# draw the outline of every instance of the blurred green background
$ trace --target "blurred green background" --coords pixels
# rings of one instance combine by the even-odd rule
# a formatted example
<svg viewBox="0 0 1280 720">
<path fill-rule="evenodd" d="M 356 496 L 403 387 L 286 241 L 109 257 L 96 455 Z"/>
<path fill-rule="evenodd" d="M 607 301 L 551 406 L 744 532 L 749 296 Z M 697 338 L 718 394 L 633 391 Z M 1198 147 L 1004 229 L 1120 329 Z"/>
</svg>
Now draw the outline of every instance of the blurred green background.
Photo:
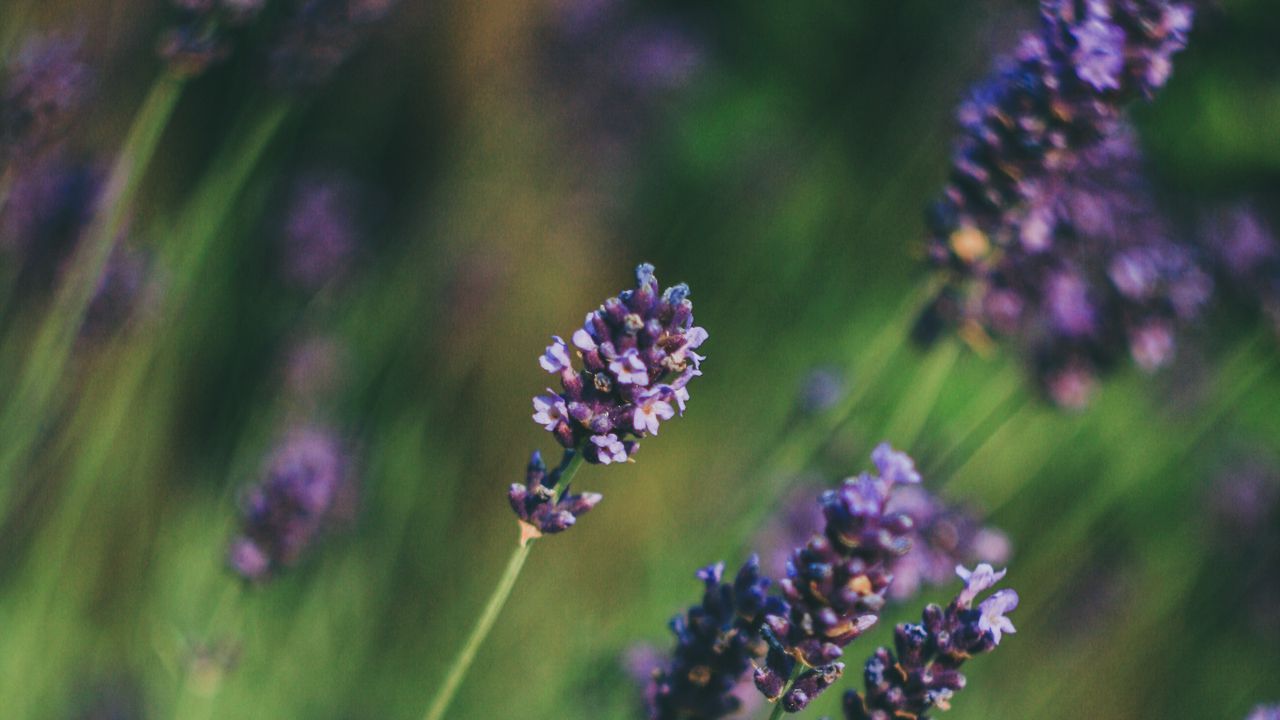
<svg viewBox="0 0 1280 720">
<path fill-rule="evenodd" d="M 1209 514 L 1215 478 L 1240 458 L 1280 452 L 1280 373 L 1275 338 L 1251 309 L 1220 302 L 1174 367 L 1151 379 L 1129 370 L 1108 381 L 1091 409 L 1071 415 L 1047 408 L 1027 385 L 1016 351 L 984 357 L 948 342 L 925 354 L 905 341 L 909 307 L 928 277 L 918 258 L 922 209 L 945 180 L 954 105 L 1034 18 L 1034 3 L 840 0 L 625 4 L 619 24 L 673 27 L 689 45 L 689 69 L 655 88 L 615 67 L 632 46 L 613 34 L 574 38 L 564 27 L 567 2 L 405 2 L 326 86 L 286 99 L 263 89 L 256 38 L 184 91 L 130 216 L 130 242 L 152 252 L 165 283 L 146 321 L 106 339 L 77 342 L 50 416 L 22 420 L 37 439 L 29 460 L 10 467 L 0 537 L 0 718 L 65 718 L 114 696 L 142 717 L 174 717 L 184 676 L 196 675 L 184 718 L 419 718 L 497 578 L 518 534 L 504 496 L 534 448 L 553 451 L 552 439 L 528 417 L 546 378 L 535 362 L 551 334 L 567 335 L 600 300 L 628 286 L 637 262 L 654 262 L 662 283 L 689 282 L 708 357 L 685 418 L 646 443 L 633 466 L 584 468 L 575 485 L 606 497 L 572 532 L 540 542 L 449 715 L 456 718 L 640 718 L 640 696 L 619 658 L 636 641 L 668 646 L 667 619 L 698 597 L 697 566 L 745 558 L 755 522 L 802 472 L 835 481 L 864 469 L 869 448 L 884 438 L 915 453 L 933 490 L 983 506 L 1015 542 L 1008 584 L 1021 593 L 1016 635 L 974 664 L 948 718 L 1239 718 L 1257 701 L 1280 699 L 1280 639 L 1273 565 L 1259 569 L 1239 543 L 1225 540 Z M 1135 113 L 1159 188 L 1176 204 L 1280 197 L 1280 13 L 1271 0 L 1239 0 L 1207 12 L 1166 93 Z M 259 477 L 263 459 L 288 428 L 305 420 L 339 427 L 358 451 L 359 513 L 280 579 L 237 595 L 224 561 L 241 489 Z M 111 159 L 160 68 L 152 48 L 169 11 L 161 1 L 6 0 L 0 8 L 0 39 L 9 54 L 30 31 L 82 33 L 100 85 L 76 140 L 84 152 Z M 290 187 L 305 172 L 340 172 L 362 188 L 361 242 L 343 279 L 308 293 L 281 281 L 279 240 Z M 323 397 L 291 401 L 282 366 L 291 347 L 306 337 L 330 338 L 340 348 L 335 388 Z M 46 313 L 47 295 L 16 299 L 7 287 L 0 387 L 14 387 Z M 846 422 L 795 417 L 799 387 L 817 366 L 840 368 L 858 400 Z M 894 611 L 846 654 L 851 666 L 840 689 L 859 686 L 859 663 L 926 600 L 946 601 L 956 588 L 940 588 Z M 285 116 L 239 183 L 230 163 L 274 112 Z M 840 692 L 830 691 L 807 716 L 835 713 Z"/>
</svg>

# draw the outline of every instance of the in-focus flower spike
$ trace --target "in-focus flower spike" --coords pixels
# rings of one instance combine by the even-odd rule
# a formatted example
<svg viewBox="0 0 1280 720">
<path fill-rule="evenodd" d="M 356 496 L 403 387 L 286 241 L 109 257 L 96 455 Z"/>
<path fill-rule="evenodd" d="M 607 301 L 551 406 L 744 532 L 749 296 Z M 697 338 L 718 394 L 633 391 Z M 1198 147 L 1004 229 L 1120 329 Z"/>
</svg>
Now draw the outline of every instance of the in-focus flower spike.
<svg viewBox="0 0 1280 720">
<path fill-rule="evenodd" d="M 739 710 L 741 702 L 734 694 L 756 659 L 762 656 L 765 649 L 759 635 L 765 613 L 778 609 L 778 600 L 767 596 L 770 581 L 761 575 L 758 559 L 753 555 L 742 567 L 732 583 L 722 582 L 723 562 L 698 570 L 697 577 L 705 583 L 702 601 L 671 621 L 671 628 L 676 637 L 676 647 L 670 663 L 655 673 L 647 691 L 649 720 L 712 720 L 729 716 Z"/>
<path fill-rule="evenodd" d="M 77 40 L 48 36 L 29 39 L 0 74 L 0 171 L 9 163 L 34 156 L 61 138 L 76 118 L 93 86 L 93 74 L 81 55 L 81 43 Z"/>
<path fill-rule="evenodd" d="M 291 13 L 286 19 L 270 56 L 270 76 L 275 85 L 284 89 L 303 90 L 323 84 L 363 41 L 372 27 L 390 14 L 398 0 L 295 0 Z"/>
<path fill-rule="evenodd" d="M 571 494 L 568 487 L 557 497 L 556 488 L 560 477 L 570 458 L 549 475 L 540 453 L 536 450 L 532 455 L 528 465 L 525 484 L 512 484 L 508 494 L 509 501 L 520 521 L 522 545 L 544 535 L 559 533 L 571 527 L 579 516 L 589 511 L 603 498 L 595 493 Z"/>
<path fill-rule="evenodd" d="M 778 584 L 786 604 L 786 612 L 768 614 L 766 624 L 775 646 L 756 675 L 757 686 L 770 700 L 781 700 L 784 708 L 806 706 L 826 685 L 807 672 L 812 670 L 822 677 L 839 672 L 832 667 L 848 645 L 877 622 L 891 580 L 890 563 L 909 549 L 909 536 L 913 526 L 910 516 L 888 510 L 889 496 L 897 484 L 920 482 L 911 459 L 884 443 L 873 451 L 873 460 L 882 475 L 865 474 L 846 480 L 840 488 L 825 492 L 820 499 L 826 527 L 793 553 L 785 577 Z M 802 686 L 794 683 L 783 693 L 798 661 L 805 666 L 799 678 L 812 678 Z"/>
<path fill-rule="evenodd" d="M 225 59 L 231 51 L 230 33 L 249 24 L 260 14 L 266 4 L 266 0 L 171 0 L 179 13 L 178 21 L 163 33 L 159 45 L 159 54 L 175 74 L 186 77 L 193 77 L 202 74 L 211 66 Z"/>
<path fill-rule="evenodd" d="M 689 396 L 687 384 L 701 373 L 699 367 L 703 357 L 694 351 L 708 338 L 705 330 L 694 325 L 688 286 L 679 284 L 660 293 L 653 266 L 645 263 L 637 268 L 637 287 L 607 300 L 598 310 L 587 315 L 583 326 L 570 337 L 581 359 L 583 369 L 574 369 L 566 342 L 556 335 L 539 360 L 542 369 L 559 377 L 563 390 L 535 397 L 533 419 L 552 433 L 565 449 L 579 449 L 588 462 L 604 465 L 629 461 L 642 437 L 657 434 L 660 424 L 684 412 Z"/>
<path fill-rule="evenodd" d="M 979 594 L 991 588 L 1005 573 L 983 564 L 971 571 L 959 566 L 957 573 L 967 585 L 946 608 L 931 604 L 923 610 L 921 624 L 904 623 L 895 627 L 894 650 L 879 648 L 866 663 L 864 674 L 865 692 L 849 691 L 844 698 L 845 720 L 923 720 L 934 710 L 947 710 L 953 696 L 965 687 L 965 677 L 959 671 L 964 662 L 976 655 L 989 652 L 999 645 L 1004 634 L 1016 631 L 1006 614 L 1016 608 L 1019 596 L 1013 590 L 1005 589 L 993 593 L 975 608 L 973 604 Z"/>
<path fill-rule="evenodd" d="M 348 456 L 339 439 L 331 432 L 315 428 L 304 428 L 290 433 L 269 459 L 263 482 L 249 491 L 244 500 L 241 534 L 233 540 L 229 553 L 229 565 L 246 580 L 263 581 L 295 563 L 328 525 L 352 513 L 355 489 Z"/>
</svg>

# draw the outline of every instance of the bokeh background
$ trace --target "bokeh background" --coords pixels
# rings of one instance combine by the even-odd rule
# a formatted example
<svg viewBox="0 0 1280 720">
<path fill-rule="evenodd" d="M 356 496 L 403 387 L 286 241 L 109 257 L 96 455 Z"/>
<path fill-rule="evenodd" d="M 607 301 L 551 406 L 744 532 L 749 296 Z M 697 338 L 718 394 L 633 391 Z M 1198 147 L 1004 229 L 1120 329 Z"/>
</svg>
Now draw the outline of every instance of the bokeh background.
<svg viewBox="0 0 1280 720">
<path fill-rule="evenodd" d="M 1035 3 L 836 0 L 791 3 L 591 0 L 403 2 L 327 84 L 286 98 L 262 85 L 263 39 L 247 34 L 229 59 L 186 87 L 130 213 L 127 235 L 155 292 L 130 299 L 128 317 L 77 340 L 49 417 L 7 416 L 36 438 L 28 459 L 5 463 L 6 504 L 0 526 L 0 718 L 419 718 L 498 576 L 517 534 L 504 494 L 535 447 L 551 453 L 554 443 L 528 416 L 547 379 L 535 361 L 551 334 L 567 335 L 601 299 L 630 285 L 636 263 L 654 262 L 662 283 L 689 282 L 708 357 L 685 419 L 668 424 L 628 467 L 585 467 L 575 484 L 606 497 L 572 532 L 540 542 L 455 703 L 452 718 L 640 718 L 640 694 L 622 659 L 637 642 L 668 646 L 667 619 L 699 596 L 693 570 L 718 559 L 740 563 L 770 508 L 796 483 L 835 482 L 866 467 L 869 448 L 884 438 L 915 453 L 931 489 L 981 508 L 1014 543 L 1008 583 L 1021 593 L 1016 635 L 976 662 L 949 718 L 1241 717 L 1257 702 L 1280 699 L 1280 555 L 1277 550 L 1280 369 L 1275 331 L 1251 304 L 1223 295 L 1170 368 L 1150 377 L 1129 369 L 1108 380 L 1088 411 L 1067 413 L 1044 404 L 1011 347 L 982 355 L 950 339 L 925 352 L 905 340 L 927 272 L 921 262 L 922 209 L 945 181 L 955 103 L 1034 19 Z M 1247 199 L 1266 216 L 1280 209 L 1280 12 L 1270 0 L 1235 0 L 1206 12 L 1165 93 L 1134 113 L 1159 194 L 1176 221 L 1194 227 L 1205 214 Z M 346 439 L 360 490 L 355 512 L 288 573 L 242 592 L 225 563 L 240 494 L 291 427 L 331 427 Z M 0 7 L 0 48 L 11 58 L 31 32 L 79 36 L 98 79 L 72 139 L 75 156 L 109 163 L 161 67 L 153 49 L 172 12 L 160 1 L 6 0 Z M 19 251 L 7 247 L 0 388 L 17 383 L 60 276 L 25 282 Z M 319 185 L 339 193 L 336 248 L 312 270 L 290 266 L 290 212 Z M 860 685 L 856 668 L 897 622 L 956 591 L 943 586 L 890 611 L 878 629 L 849 649 L 845 688 Z M 843 380 L 836 412 L 798 410 L 807 377 L 820 367 Z M 252 164 L 235 166 L 258 123 L 275 112 L 283 117 Z M 807 715 L 834 713 L 840 692 L 831 691 Z"/>
</svg>

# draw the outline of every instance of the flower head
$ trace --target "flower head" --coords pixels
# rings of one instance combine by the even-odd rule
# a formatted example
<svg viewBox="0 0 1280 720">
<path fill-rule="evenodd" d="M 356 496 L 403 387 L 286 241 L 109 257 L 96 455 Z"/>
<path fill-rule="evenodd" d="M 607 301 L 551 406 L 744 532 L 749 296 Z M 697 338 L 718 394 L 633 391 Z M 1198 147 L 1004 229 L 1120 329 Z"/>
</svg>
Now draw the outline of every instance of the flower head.
<svg viewBox="0 0 1280 720">
<path fill-rule="evenodd" d="M 1260 705 L 1254 708 L 1247 717 L 1246 720 L 1280 720 L 1280 704 L 1267 706 Z"/>
<path fill-rule="evenodd" d="M 534 451 L 528 464 L 525 484 L 512 484 L 509 490 L 508 499 L 521 524 L 522 543 L 544 535 L 559 533 L 571 527 L 579 516 L 589 511 L 602 499 L 601 495 L 593 493 L 572 494 L 567 486 L 558 495 L 556 488 L 564 468 L 563 464 L 549 475 L 539 452 Z"/>
<path fill-rule="evenodd" d="M 687 286 L 676 285 L 660 293 L 651 265 L 644 264 L 637 269 L 637 287 L 606 301 L 598 310 L 587 315 L 583 326 L 570 338 L 581 359 L 582 369 L 575 369 L 566 343 L 557 335 L 538 361 L 544 370 L 560 378 L 563 391 L 534 398 L 535 418 L 566 448 L 580 448 L 589 463 L 610 464 L 629 460 L 640 438 L 657 434 L 660 424 L 683 412 L 689 397 L 687 382 L 701 374 L 698 365 L 703 358 L 693 351 L 707 339 L 706 331 L 694 325 Z"/>
<path fill-rule="evenodd" d="M 349 461 L 337 437 L 328 431 L 315 428 L 305 428 L 291 432 L 269 459 L 263 481 L 245 495 L 241 532 L 232 542 L 228 560 L 233 570 L 248 580 L 261 581 L 297 562 L 303 553 L 332 521 L 349 513 L 354 490 Z"/>
<path fill-rule="evenodd" d="M 62 137 L 81 109 L 93 85 L 93 74 L 82 58 L 79 40 L 48 36 L 29 39 L 0 75 L 0 168 L 10 161 L 31 157 Z"/>
<path fill-rule="evenodd" d="M 891 567 L 893 581 L 889 589 L 889 598 L 899 603 L 917 595 L 925 585 L 939 586 L 953 581 L 957 563 L 999 563 L 1007 561 L 1010 551 L 1010 544 L 1007 537 L 997 529 L 983 526 L 973 511 L 965 507 L 949 505 L 920 486 L 907 486 L 896 489 L 889 503 L 890 511 L 905 513 L 912 518 L 911 548 L 907 553 L 893 560 Z"/>
<path fill-rule="evenodd" d="M 251 23 L 262 12 L 267 0 L 172 0 L 178 15 L 177 22 L 162 34 L 158 49 L 160 56 L 168 65 L 171 71 L 189 77 L 202 74 L 211 66 L 222 61 L 230 54 L 232 42 L 231 35 L 234 31 Z"/>
<path fill-rule="evenodd" d="M 341 175 L 306 175 L 294 185 L 285 219 L 282 236 L 283 270 L 290 281 L 308 290 L 317 290 L 329 282 L 341 279 L 347 272 L 358 247 L 361 235 L 358 213 L 359 190 L 351 181 Z"/>
<path fill-rule="evenodd" d="M 376 24 L 386 18 L 394 8 L 397 0 L 296 0 L 279 33 L 270 56 L 271 65 L 270 76 L 276 86 L 286 89 L 306 89 L 321 85 L 355 51 Z"/>
</svg>

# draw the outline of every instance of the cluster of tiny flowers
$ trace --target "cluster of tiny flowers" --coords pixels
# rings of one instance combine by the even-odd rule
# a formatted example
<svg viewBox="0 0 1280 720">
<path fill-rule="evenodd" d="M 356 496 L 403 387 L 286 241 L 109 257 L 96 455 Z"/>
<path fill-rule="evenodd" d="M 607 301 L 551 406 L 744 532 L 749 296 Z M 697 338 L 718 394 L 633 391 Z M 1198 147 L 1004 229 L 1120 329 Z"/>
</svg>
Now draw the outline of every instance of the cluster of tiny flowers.
<svg viewBox="0 0 1280 720">
<path fill-rule="evenodd" d="M 161 35 L 158 52 L 173 73 L 186 77 L 198 76 L 229 55 L 231 47 L 228 33 L 253 21 L 266 6 L 268 0 L 171 0 L 179 13 L 178 21 Z"/>
<path fill-rule="evenodd" d="M 1256 304 L 1269 319 L 1276 332 L 1280 334 L 1280 243 L 1267 221 L 1254 208 L 1247 205 L 1240 205 L 1217 212 L 1205 222 L 1202 234 L 1202 245 L 1213 262 L 1224 288 L 1244 301 Z"/>
<path fill-rule="evenodd" d="M 894 579 L 889 589 L 889 598 L 897 603 L 917 596 L 923 586 L 940 586 L 951 582 L 956 564 L 1004 564 L 1012 551 L 1009 539 L 1002 531 L 982 524 L 973 512 L 965 508 L 947 504 L 921 486 L 906 486 L 898 489 L 889 500 L 888 511 L 909 515 L 914 525 L 910 538 L 911 547 L 905 554 L 892 560 L 889 570 Z"/>
<path fill-rule="evenodd" d="M 984 331 L 1022 336 L 1041 365 L 1037 374 L 1054 400 L 1071 406 L 1087 400 L 1094 376 L 1127 350 L 1138 364 L 1147 369 L 1165 364 L 1173 352 L 1173 324 L 1196 314 L 1205 294 L 1204 279 L 1187 252 L 1168 240 L 1134 174 L 1123 170 L 1124 182 L 1102 183 L 1103 196 L 1063 199 L 1084 178 L 1099 178 L 1111 161 L 1136 165 L 1123 110 L 1134 99 L 1149 98 L 1169 80 L 1173 55 L 1185 47 L 1193 15 L 1189 4 L 1162 0 L 1042 0 L 1039 30 L 1025 35 L 1017 52 L 963 104 L 958 114 L 961 130 L 946 191 L 930 213 L 929 261 L 948 272 L 949 286 L 926 315 L 926 328 L 942 320 L 974 335 Z M 1199 296 L 1187 298 L 1176 285 L 1195 285 Z M 1136 239 L 1122 247 L 1111 247 L 1124 239 Z M 1095 253 L 1107 250 L 1100 264 Z"/>
<path fill-rule="evenodd" d="M 1201 268 L 1193 247 L 1174 238 L 1156 210 L 1144 183 L 1135 137 L 1121 124 L 1108 138 L 1078 153 L 1071 168 L 1035 180 L 1036 192 L 1004 215 L 1002 231 L 1010 240 L 998 249 L 986 248 L 972 255 L 966 270 L 935 302 L 931 311 L 952 324 L 1020 339 L 1034 361 L 1035 374 L 1050 398 L 1061 406 L 1078 407 L 1086 404 L 1098 377 L 1126 355 L 1147 372 L 1167 365 L 1173 358 L 1177 328 L 1198 317 L 1210 295 L 1213 281 Z"/>
<path fill-rule="evenodd" d="M 295 563 L 328 525 L 351 512 L 354 489 L 349 460 L 340 440 L 330 432 L 314 428 L 306 428 L 291 433 L 269 459 L 264 480 L 248 492 L 244 500 L 241 534 L 232 541 L 228 559 L 231 568 L 248 581 L 263 581 Z"/>
<path fill-rule="evenodd" d="M 32 157 L 60 139 L 79 114 L 93 85 L 93 74 L 81 57 L 80 43 L 75 40 L 51 36 L 29 39 L 0 74 L 0 169 Z"/>
<path fill-rule="evenodd" d="M 283 229 L 283 268 L 287 277 L 297 285 L 314 291 L 346 274 L 356 251 L 360 234 L 357 210 L 358 191 L 351 182 L 339 176 L 316 175 L 302 178 L 295 185 Z"/>
<path fill-rule="evenodd" d="M 638 287 L 609 299 L 597 310 L 588 314 L 583 327 L 574 333 L 571 340 L 582 360 L 583 369 L 574 368 L 567 343 L 556 336 L 539 361 L 545 371 L 560 378 L 563 390 L 535 397 L 533 419 L 552 433 L 564 448 L 580 451 L 587 462 L 604 465 L 627 461 L 636 450 L 638 438 L 657 434 L 661 422 L 683 413 L 689 396 L 686 384 L 700 373 L 701 356 L 694 351 L 708 338 L 705 330 L 694 325 L 688 287 L 681 283 L 660 293 L 653 266 L 643 263 L 637 270 Z"/>
<path fill-rule="evenodd" d="M 1009 589 L 997 590 L 974 608 L 976 597 L 993 586 L 1006 574 L 984 564 L 969 572 L 962 565 L 955 570 L 965 582 L 965 587 L 945 609 L 936 605 L 926 606 L 919 624 L 904 623 L 895 627 L 894 650 L 879 648 L 866 663 L 864 672 L 865 692 L 847 691 L 843 702 L 846 720 L 924 720 L 933 709 L 947 710 L 953 694 L 965 687 L 965 678 L 959 671 L 964 662 L 976 655 L 988 652 L 998 646 L 1004 634 L 1016 632 L 1012 622 L 1005 616 L 1019 604 L 1016 592 Z"/>
<path fill-rule="evenodd" d="M 764 653 L 759 631 L 765 614 L 777 608 L 778 600 L 767 596 L 770 580 L 761 575 L 758 560 L 754 555 L 741 568 L 732 584 L 722 582 L 723 562 L 700 569 L 696 575 L 706 585 L 702 601 L 671 621 L 671 628 L 676 637 L 676 647 L 671 661 L 654 673 L 645 693 L 649 720 L 712 720 L 733 714 L 741 708 L 741 702 L 735 694 L 752 663 Z"/>
<path fill-rule="evenodd" d="M 890 563 L 908 550 L 913 523 L 909 516 L 888 510 L 889 496 L 897 484 L 918 484 L 921 480 L 910 457 L 883 443 L 871 455 L 879 475 L 865 474 L 846 480 L 839 489 L 824 492 L 820 500 L 826 524 L 821 534 L 815 534 L 806 545 L 793 551 L 786 577 L 778 582 L 785 611 L 767 613 L 765 635 L 771 645 L 765 664 L 755 671 L 756 686 L 768 699 L 780 701 L 787 712 L 799 712 L 843 673 L 842 649 L 875 624 L 886 601 L 885 595 L 891 581 Z M 805 668 L 788 686 L 797 662 Z"/>
<path fill-rule="evenodd" d="M 271 76 L 276 86 L 295 89 L 306 89 L 322 84 L 347 58 L 363 40 L 371 26 L 385 18 L 395 6 L 395 0 L 297 0 L 283 26 L 270 54 Z"/>
<path fill-rule="evenodd" d="M 589 511 L 602 499 L 601 495 L 594 493 L 571 494 L 569 486 L 557 495 L 557 487 L 562 473 L 572 459 L 574 451 L 567 451 L 561 465 L 549 474 L 540 453 L 535 450 L 528 465 L 525 484 L 516 483 L 511 485 L 508 495 L 509 501 L 520 522 L 522 543 L 549 534 L 559 533 L 571 527 L 579 516 Z"/>
</svg>

